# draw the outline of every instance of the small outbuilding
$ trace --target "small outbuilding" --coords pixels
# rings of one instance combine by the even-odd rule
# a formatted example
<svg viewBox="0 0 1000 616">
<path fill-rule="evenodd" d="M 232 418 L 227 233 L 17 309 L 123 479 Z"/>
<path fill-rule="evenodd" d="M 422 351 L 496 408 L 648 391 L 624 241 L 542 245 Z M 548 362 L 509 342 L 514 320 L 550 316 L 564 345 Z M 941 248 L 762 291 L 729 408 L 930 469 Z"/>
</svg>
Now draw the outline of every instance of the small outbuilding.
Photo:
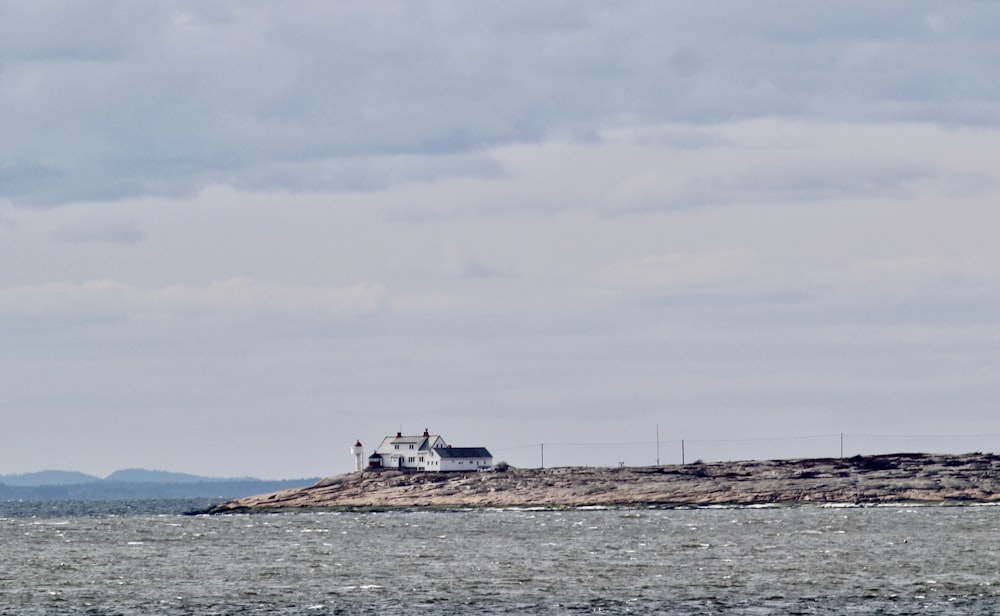
<svg viewBox="0 0 1000 616">
<path fill-rule="evenodd" d="M 432 450 L 429 459 L 429 470 L 440 471 L 455 471 L 488 470 L 492 468 L 492 454 L 484 447 L 453 447 L 449 446 Z"/>
</svg>

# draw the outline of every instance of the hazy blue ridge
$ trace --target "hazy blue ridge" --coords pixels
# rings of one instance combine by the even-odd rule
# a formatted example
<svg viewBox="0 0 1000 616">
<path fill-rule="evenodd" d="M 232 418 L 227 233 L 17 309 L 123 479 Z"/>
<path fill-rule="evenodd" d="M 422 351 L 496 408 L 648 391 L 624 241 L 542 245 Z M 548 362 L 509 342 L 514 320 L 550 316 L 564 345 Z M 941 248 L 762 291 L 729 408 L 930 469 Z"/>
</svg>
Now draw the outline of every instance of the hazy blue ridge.
<svg viewBox="0 0 1000 616">
<path fill-rule="evenodd" d="M 106 481 L 169 483 L 229 482 L 259 481 L 259 479 L 253 477 L 221 478 L 206 477 L 192 474 L 180 473 L 156 470 L 138 469 L 126 469 L 115 471 L 107 477 Z"/>
<path fill-rule="evenodd" d="M 0 476 L 0 501 L 93 500 L 175 499 L 189 498 L 232 499 L 280 490 L 307 486 L 318 482 L 320 477 L 279 480 L 264 480 L 252 478 L 228 479 L 137 469 L 116 472 L 104 479 L 78 473 L 55 471 L 17 475 Z M 64 478 L 65 483 L 52 483 Z"/>
<path fill-rule="evenodd" d="M 57 485 L 68 485 L 88 483 L 101 480 L 99 477 L 76 471 L 47 470 L 22 474 L 0 475 L 0 484 L 8 486 L 34 486 Z"/>
</svg>

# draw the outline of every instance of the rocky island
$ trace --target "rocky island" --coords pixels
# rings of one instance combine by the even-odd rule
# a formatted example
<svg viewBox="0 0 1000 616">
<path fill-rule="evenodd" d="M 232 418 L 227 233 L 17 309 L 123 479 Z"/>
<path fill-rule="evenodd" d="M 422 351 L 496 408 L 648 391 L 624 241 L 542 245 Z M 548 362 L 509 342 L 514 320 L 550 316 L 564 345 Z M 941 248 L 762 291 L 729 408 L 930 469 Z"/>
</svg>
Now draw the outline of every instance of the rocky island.
<svg viewBox="0 0 1000 616">
<path fill-rule="evenodd" d="M 572 508 L 583 507 L 668 507 L 720 505 L 727 506 L 774 504 L 853 504 L 908 503 L 947 504 L 1000 502 L 1000 455 L 983 453 L 952 455 L 905 453 L 837 458 L 721 462 L 622 468 L 567 467 L 540 469 L 499 468 L 489 472 L 449 473 L 389 470 L 357 472 L 326 478 L 310 486 L 237 499 L 213 507 L 203 513 L 272 512 L 305 509 L 363 510 L 516 507 Z"/>
</svg>

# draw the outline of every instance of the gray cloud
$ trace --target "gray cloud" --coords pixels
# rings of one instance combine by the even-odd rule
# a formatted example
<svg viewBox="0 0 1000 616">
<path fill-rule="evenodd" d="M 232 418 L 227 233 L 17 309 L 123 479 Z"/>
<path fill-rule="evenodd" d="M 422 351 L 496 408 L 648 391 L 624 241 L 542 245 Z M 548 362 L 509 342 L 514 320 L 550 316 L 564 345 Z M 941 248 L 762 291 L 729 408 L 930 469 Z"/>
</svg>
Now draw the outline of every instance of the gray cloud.
<svg viewBox="0 0 1000 616">
<path fill-rule="evenodd" d="M 108 223 L 106 224 L 83 224 L 64 227 L 56 232 L 56 237 L 61 240 L 69 242 L 86 243 L 99 243 L 132 244 L 142 241 L 145 236 L 143 232 L 135 226 L 127 223 Z"/>
<path fill-rule="evenodd" d="M 928 19 L 912 3 L 828 8 L 783 2 L 695 11 L 683 4 L 650 2 L 614 8 L 602 3 L 485 6 L 443 2 L 416 8 L 401 2 L 372 7 L 304 2 L 293 11 L 283 7 L 204 2 L 138 8 L 128 3 L 98 0 L 78 5 L 46 4 L 42 9 L 4 2 L 0 111 L 6 124 L 0 166 L 5 172 L 0 194 L 24 205 L 145 195 L 185 195 L 214 183 L 296 189 L 307 169 L 342 156 L 464 155 L 502 144 L 532 142 L 575 126 L 635 122 L 715 123 L 784 113 L 830 120 L 882 119 L 996 124 L 995 105 L 1000 89 L 991 75 L 999 51 L 986 4 L 951 6 Z M 330 177 L 319 185 L 325 190 L 354 190 L 356 179 Z M 304 171 L 275 174 L 301 164 Z M 371 186 L 390 180 L 370 178 Z"/>
<path fill-rule="evenodd" d="M 805 162 L 789 161 L 779 166 L 755 165 L 733 176 L 692 181 L 682 188 L 676 198 L 670 198 L 667 207 L 708 204 L 743 203 L 769 203 L 784 202 L 811 203 L 860 196 L 901 199 L 913 194 L 913 184 L 935 178 L 936 173 L 933 169 L 916 164 L 847 162 L 814 160 Z"/>
</svg>

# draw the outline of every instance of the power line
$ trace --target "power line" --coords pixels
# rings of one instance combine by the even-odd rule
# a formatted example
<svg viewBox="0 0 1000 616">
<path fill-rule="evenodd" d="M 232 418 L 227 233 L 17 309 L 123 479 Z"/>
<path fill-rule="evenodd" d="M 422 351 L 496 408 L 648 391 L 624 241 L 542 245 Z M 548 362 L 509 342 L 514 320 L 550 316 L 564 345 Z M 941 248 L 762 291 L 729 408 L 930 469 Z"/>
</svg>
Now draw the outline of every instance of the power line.
<svg viewBox="0 0 1000 616">
<path fill-rule="evenodd" d="M 490 448 L 496 452 L 511 452 L 527 450 L 535 450 L 539 452 L 541 465 L 544 467 L 544 455 L 546 445 L 551 449 L 579 449 L 602 450 L 628 448 L 656 448 L 656 460 L 659 465 L 660 445 L 679 446 L 683 464 L 685 443 L 701 445 L 722 444 L 797 442 L 825 440 L 839 441 L 840 455 L 844 456 L 844 444 L 847 439 L 868 439 L 891 440 L 895 439 L 944 441 L 951 440 L 984 439 L 1000 439 L 1000 434 L 935 434 L 931 435 L 901 434 L 836 433 L 726 439 L 682 439 L 660 440 L 657 432 L 657 439 L 652 441 L 578 442 L 549 442 Z"/>
<path fill-rule="evenodd" d="M 890 434 L 859 434 L 845 433 L 844 436 L 859 438 L 873 438 L 888 439 L 892 438 L 911 439 L 931 439 L 944 440 L 951 439 L 988 438 L 1000 438 L 1000 434 L 974 434 L 952 435 L 912 435 Z"/>
<path fill-rule="evenodd" d="M 767 442 L 786 441 L 826 439 L 839 437 L 840 433 L 835 434 L 828 434 L 797 436 L 775 437 L 742 438 L 736 439 L 683 439 L 691 443 L 728 443 L 751 442 Z M 850 436 L 846 433 L 845 436 Z"/>
<path fill-rule="evenodd" d="M 847 433 L 837 433 L 773 437 L 760 437 L 729 439 L 673 439 L 669 440 L 598 442 L 557 442 L 545 441 L 544 445 L 551 447 L 584 448 L 609 448 L 620 447 L 653 446 L 657 444 L 679 444 L 683 441 L 690 443 L 708 444 L 713 443 L 745 443 L 798 441 L 828 439 L 836 439 L 842 436 L 846 438 L 911 439 L 933 439 L 938 440 L 979 438 L 986 439 L 995 438 L 1000 439 L 1000 434 L 953 434 L 949 435 L 879 434 Z M 538 448 L 541 443 L 500 447 L 491 448 L 497 451 L 508 451 Z"/>
</svg>

